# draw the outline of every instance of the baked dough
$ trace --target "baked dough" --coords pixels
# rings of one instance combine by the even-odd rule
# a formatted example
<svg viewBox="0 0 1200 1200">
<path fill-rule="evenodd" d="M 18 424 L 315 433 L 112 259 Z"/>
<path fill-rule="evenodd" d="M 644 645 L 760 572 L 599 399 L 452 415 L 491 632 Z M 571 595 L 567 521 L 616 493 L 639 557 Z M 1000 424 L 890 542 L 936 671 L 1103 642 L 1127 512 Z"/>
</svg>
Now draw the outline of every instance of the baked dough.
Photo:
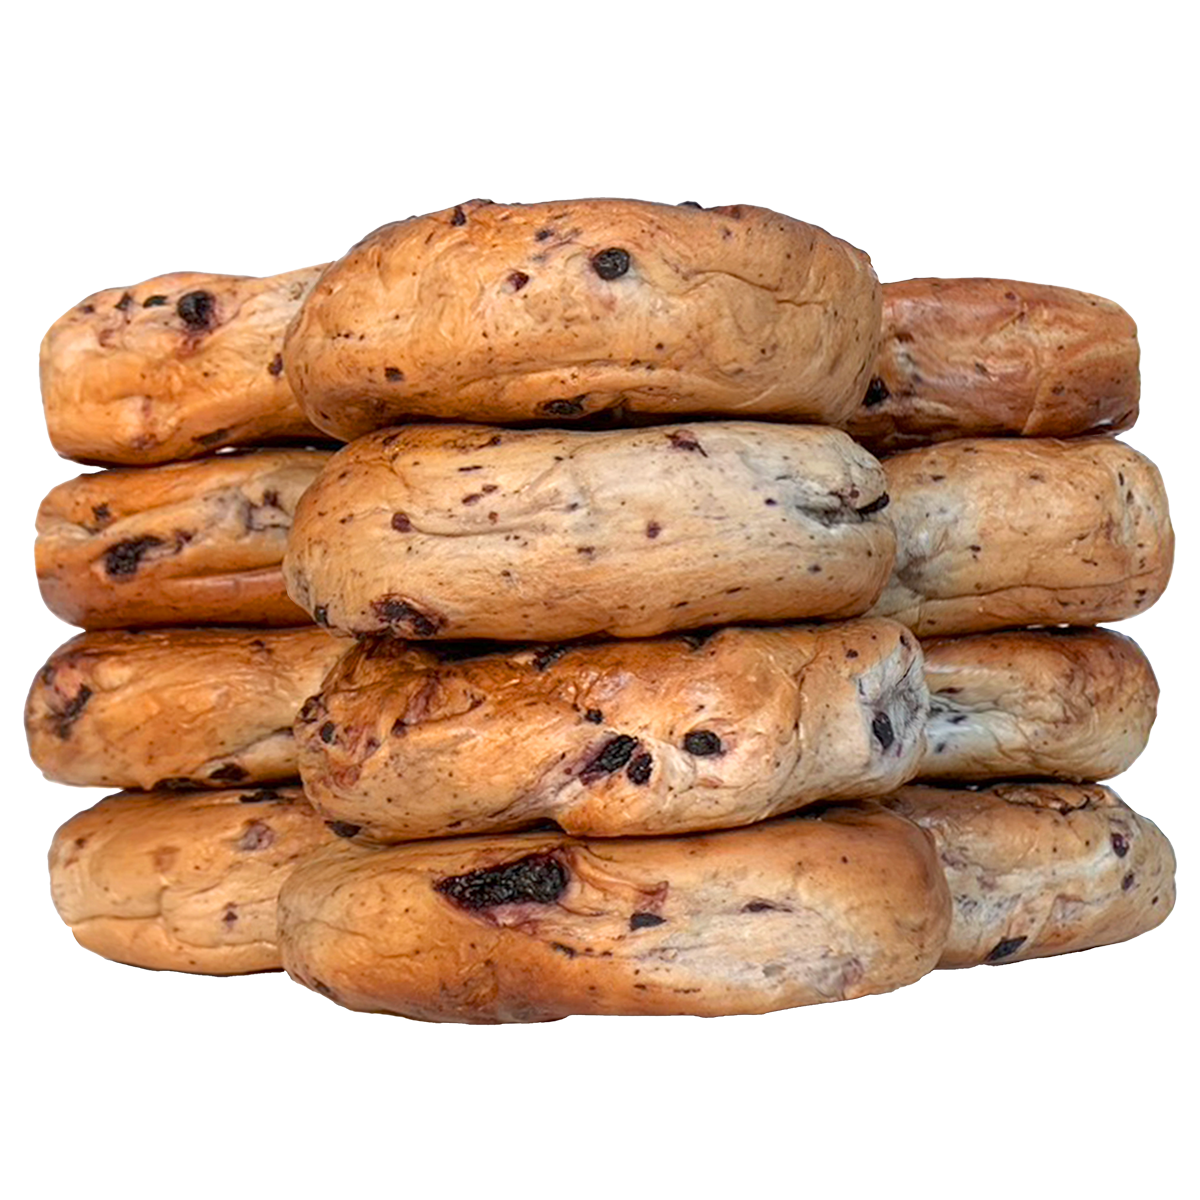
<svg viewBox="0 0 1200 1200">
<path fill-rule="evenodd" d="M 1067 441 L 1046 439 L 967 439 L 900 453 L 884 461 L 898 546 L 894 574 L 872 613 L 901 621 L 922 637 L 1026 625 L 1091 624 L 1128 617 L 1147 610 L 1163 592 L 1171 571 L 1174 541 L 1162 479 L 1153 463 L 1124 444 L 1104 436 Z"/>
<path fill-rule="evenodd" d="M 927 728 L 928 747 L 918 774 L 925 779 L 969 780 L 1045 776 L 1077 780 L 1105 779 L 1126 770 L 1145 748 L 1156 713 L 1158 686 L 1150 663 L 1134 641 L 1108 629 L 1069 629 L 1012 631 L 932 640 L 925 643 L 925 673 L 932 699 Z"/>
<path fill-rule="evenodd" d="M 188 272 L 161 276 L 127 288 L 115 288 L 93 294 L 58 319 L 43 338 L 40 359 L 42 396 L 50 440 L 63 457 L 100 464 L 147 464 L 194 457 L 227 446 L 323 439 L 301 412 L 283 371 L 281 352 L 284 329 L 324 267 L 314 267 L 264 279 Z"/>
<path fill-rule="evenodd" d="M 348 1008 L 455 1022 L 521 1022 L 553 1019 L 574 1013 L 715 1015 L 762 1012 L 892 990 L 922 977 L 941 956 L 949 921 L 949 896 L 931 841 L 923 831 L 871 804 L 829 807 L 743 829 L 680 837 L 588 841 L 542 832 L 424 842 L 373 851 L 348 842 L 313 855 L 285 881 L 279 901 L 279 940 L 285 967 L 294 978 Z"/>
<path fill-rule="evenodd" d="M 242 629 L 176 629 L 140 632 L 99 631 L 80 635 L 60 647 L 36 676 L 26 703 L 25 719 L 31 757 L 48 779 L 77 785 L 151 788 L 228 785 L 291 779 L 298 773 L 291 725 L 306 698 L 318 691 L 326 673 L 346 647 L 344 642 L 313 626 L 292 630 Z"/>
<path fill-rule="evenodd" d="M 116 469 L 84 475 L 55 487 L 42 502 L 37 519 L 36 565 L 42 596 L 48 607 L 66 622 L 91 629 L 172 624 L 306 625 L 310 618 L 287 597 L 281 566 L 287 533 L 297 501 L 329 456 L 322 451 L 260 450 L 156 467 Z"/>
<path fill-rule="evenodd" d="M 887 284 L 883 288 L 883 337 L 870 384 L 847 426 L 854 437 L 879 454 L 927 443 L 981 435 L 1069 436 L 1129 429 L 1137 419 L 1139 396 L 1139 350 L 1135 322 L 1112 301 L 1069 289 L 1008 280 L 927 278 Z"/>
<path fill-rule="evenodd" d="M 276 903 L 282 880 L 303 855 L 335 839 L 335 833 L 316 815 L 298 786 L 227 791 L 120 793 L 73 817 L 57 831 L 49 855 L 52 898 L 59 913 L 81 945 L 109 959 L 145 968 L 223 975 L 278 969 L 281 965 L 276 944 Z"/>
<path fill-rule="evenodd" d="M 575 835 L 610 836 L 657 834 L 749 824 L 815 801 L 876 796 L 914 778 L 922 755 L 928 701 L 917 640 L 895 622 L 862 620 L 819 627 L 725 628 L 705 640 L 688 637 L 510 650 L 455 662 L 420 664 L 385 637 L 361 644 L 342 659 L 295 725 L 301 772 L 309 797 L 328 816 L 360 828 L 365 839 L 394 841 L 521 828 L 546 818 Z"/>
<path fill-rule="evenodd" d="M 851 416 L 867 385 L 879 337 L 881 293 L 868 256 L 817 228 L 766 209 L 737 205 L 712 209 L 606 199 L 505 206 L 478 200 L 376 229 L 327 270 L 288 331 L 283 354 L 287 375 L 314 424 L 345 441 L 388 425 L 429 417 L 492 423 L 575 420 L 611 410 L 677 417 L 706 414 L 836 423 Z"/>
<path fill-rule="evenodd" d="M 594 633 L 638 637 L 714 624 L 858 615 L 876 599 L 892 565 L 894 542 L 882 472 L 875 460 L 838 430 L 742 422 L 597 432 L 549 430 L 503 431 L 477 426 L 412 426 L 368 435 L 336 454 L 298 505 L 284 562 L 289 594 L 319 622 L 359 635 L 386 631 L 402 637 L 558 640 Z"/>
<path fill-rule="evenodd" d="M 986 963 L 998 964 L 1077 951 L 1127 940 L 1159 925 L 1171 911 L 1175 896 L 1175 859 L 1169 842 L 1153 823 L 1131 811 L 1111 789 L 1098 784 L 1036 783 L 998 783 L 977 791 L 925 786 L 907 786 L 886 800 L 886 806 L 934 834 L 955 907 L 949 937 L 939 967 L 963 967 Z"/>
</svg>

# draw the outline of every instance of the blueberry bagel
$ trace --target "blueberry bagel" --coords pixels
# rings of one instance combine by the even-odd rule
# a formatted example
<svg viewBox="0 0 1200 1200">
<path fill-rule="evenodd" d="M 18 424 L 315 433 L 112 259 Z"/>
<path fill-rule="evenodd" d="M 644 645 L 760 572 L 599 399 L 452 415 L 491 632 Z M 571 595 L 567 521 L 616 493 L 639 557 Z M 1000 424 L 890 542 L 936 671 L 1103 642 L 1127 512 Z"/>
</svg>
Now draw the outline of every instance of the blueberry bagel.
<svg viewBox="0 0 1200 1200">
<path fill-rule="evenodd" d="M 1069 289 L 998 279 L 925 279 L 886 284 L 883 288 L 883 337 L 870 382 L 846 429 L 873 451 L 880 454 L 948 439 L 988 435 L 1066 437 L 1099 432 L 1117 433 L 1135 424 L 1139 399 L 1139 350 L 1135 324 L 1124 310 L 1109 300 Z"/>
<path fill-rule="evenodd" d="M 63 620 L 89 629 L 172 624 L 236 624 L 295 625 L 308 623 L 309 617 L 286 596 L 281 567 L 287 532 L 299 497 L 329 456 L 319 451 L 261 450 L 157 467 L 108 470 L 82 476 L 53 488 L 38 509 L 35 554 L 39 584 L 44 602 Z"/>
<path fill-rule="evenodd" d="M 326 673 L 346 647 L 345 643 L 311 626 L 293 630 L 243 629 L 178 629 L 138 632 L 100 631 L 82 634 L 61 646 L 36 676 L 26 703 L 25 722 L 31 757 L 48 779 L 78 785 L 152 788 L 166 785 L 226 787 L 232 784 L 290 779 L 297 775 L 292 726 L 301 704 L 318 690 Z"/>
<path fill-rule="evenodd" d="M 932 700 L 927 727 L 927 749 L 918 774 L 923 779 L 969 780 L 1045 776 L 1076 780 L 1104 779 L 1125 771 L 1145 748 L 1156 714 L 1158 687 L 1151 665 L 1135 642 L 1109 629 L 1069 629 L 1007 631 L 925 641 L 925 676 Z"/>
<path fill-rule="evenodd" d="M 685 1014 L 707 1016 L 768 1011 L 889 991 L 922 977 L 942 955 L 950 914 L 946 883 L 927 833 L 873 804 L 831 806 L 741 829 L 688 836 L 590 841 L 545 832 L 453 839 L 372 850 L 347 842 L 316 853 L 291 873 L 279 896 L 279 941 L 285 967 L 295 979 L 346 1007 L 439 1021 L 528 1022 L 579 1014 Z"/>
<path fill-rule="evenodd" d="M 894 542 L 882 469 L 840 430 L 716 421 L 712 424 L 598 432 L 497 430 L 478 426 L 412 426 L 368 435 L 336 454 L 298 505 L 284 563 L 289 594 L 319 622 L 358 635 L 386 632 L 405 637 L 558 640 L 594 633 L 638 637 L 713 624 L 858 615 L 876 599 L 892 565 Z"/>
<path fill-rule="evenodd" d="M 1148 609 L 1163 592 L 1171 571 L 1174 542 L 1162 478 L 1152 462 L 1122 443 L 1104 436 L 1069 441 L 1044 439 L 967 439 L 895 454 L 884 462 L 898 547 L 893 575 L 872 613 L 901 621 L 922 637 L 1025 625 L 1094 624 L 1132 616 Z"/>
<path fill-rule="evenodd" d="M 279 889 L 286 875 L 305 854 L 336 839 L 336 833 L 313 812 L 298 786 L 227 791 L 120 793 L 73 817 L 57 831 L 49 855 L 52 898 L 59 913 L 81 945 L 109 959 L 145 968 L 223 975 L 278 969 L 281 965 L 276 944 L 276 908 Z"/>
<path fill-rule="evenodd" d="M 766 209 L 743 205 L 707 209 L 627 200 L 597 199 L 520 205 L 476 201 L 384 226 L 367 236 L 324 273 L 288 331 L 283 354 L 287 375 L 313 423 L 344 441 L 388 425 L 429 417 L 491 423 L 576 420 L 611 410 L 676 419 L 693 413 L 836 423 L 850 416 L 866 388 L 879 336 L 881 292 L 867 255 L 817 228 Z"/>
<path fill-rule="evenodd" d="M 407 648 L 391 653 L 391 639 L 380 638 L 351 650 L 328 676 L 321 693 L 306 704 L 295 728 L 301 771 L 309 796 L 325 815 L 360 828 L 366 839 L 393 841 L 520 828 L 546 818 L 575 835 L 610 836 L 658 834 L 748 824 L 812 802 L 879 795 L 913 778 L 922 756 L 927 699 L 917 639 L 893 622 L 864 620 L 809 628 L 726 628 L 707 638 L 682 637 L 505 651 L 450 663 L 419 664 Z"/>
<path fill-rule="evenodd" d="M 1153 823 L 1131 811 L 1111 789 L 1098 784 L 1036 783 L 998 783 L 976 790 L 909 785 L 885 800 L 887 807 L 934 835 L 954 905 L 949 937 L 939 967 L 959 967 L 1003 963 L 1076 951 L 1128 940 L 1159 925 L 1171 911 L 1175 896 L 1175 859 L 1169 842 Z"/>
<path fill-rule="evenodd" d="M 58 319 L 43 338 L 40 360 L 42 395 L 49 436 L 56 450 L 67 459 L 105 464 L 147 464 L 194 457 L 223 447 L 323 438 L 302 413 L 284 373 L 281 353 L 284 330 L 323 268 L 314 267 L 264 279 L 195 273 L 167 274 L 127 288 L 115 288 L 93 294 Z"/>
</svg>

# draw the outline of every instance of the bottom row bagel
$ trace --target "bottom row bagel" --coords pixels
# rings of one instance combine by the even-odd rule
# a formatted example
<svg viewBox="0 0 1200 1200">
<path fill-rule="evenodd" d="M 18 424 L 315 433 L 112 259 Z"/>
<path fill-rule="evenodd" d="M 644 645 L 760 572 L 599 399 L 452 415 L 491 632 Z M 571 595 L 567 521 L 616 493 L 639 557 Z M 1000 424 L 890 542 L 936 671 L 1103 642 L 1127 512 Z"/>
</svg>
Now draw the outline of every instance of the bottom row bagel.
<svg viewBox="0 0 1200 1200">
<path fill-rule="evenodd" d="M 1174 856 L 1164 835 L 1101 784 L 1020 783 L 979 788 L 905 787 L 878 802 L 819 805 L 748 828 L 670 837 L 588 840 L 543 830 L 372 848 L 341 840 L 355 830 L 321 820 L 296 786 L 215 792 L 118 793 L 61 827 L 50 851 L 52 894 L 59 913 L 83 946 L 115 960 L 152 968 L 227 975 L 285 967 L 294 978 L 349 1008 L 460 1022 L 537 1021 L 578 1013 L 715 1015 L 760 1012 L 890 991 L 935 968 L 1015 961 L 1122 941 L 1161 924 L 1174 902 Z"/>
</svg>

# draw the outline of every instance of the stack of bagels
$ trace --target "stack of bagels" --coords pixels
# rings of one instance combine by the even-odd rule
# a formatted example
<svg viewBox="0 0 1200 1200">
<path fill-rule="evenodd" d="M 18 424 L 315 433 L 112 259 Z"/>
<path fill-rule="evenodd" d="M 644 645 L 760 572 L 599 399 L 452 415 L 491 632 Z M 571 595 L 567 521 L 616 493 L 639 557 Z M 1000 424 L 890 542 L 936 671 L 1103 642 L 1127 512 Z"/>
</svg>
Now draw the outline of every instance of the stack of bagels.
<svg viewBox="0 0 1200 1200">
<path fill-rule="evenodd" d="M 1135 423 L 1139 391 L 1137 330 L 1119 306 L 1079 291 L 998 280 L 918 280 L 880 287 L 866 255 L 820 229 L 766 209 L 591 200 L 514 206 L 477 201 L 379 228 L 333 264 L 264 280 L 181 273 L 93 295 L 55 322 L 41 346 L 42 391 L 51 440 L 61 455 L 105 468 L 55 488 L 38 511 L 37 571 L 46 604 L 85 631 L 55 652 L 33 682 L 25 713 L 32 757 L 51 780 L 126 789 L 66 822 L 49 854 L 54 904 L 81 944 L 121 963 L 217 975 L 277 969 L 343 1006 L 437 1021 L 538 1021 L 574 1014 L 749 1014 L 893 990 L 937 968 L 1011 962 L 1119 942 L 1160 924 L 1174 903 L 1174 858 L 1165 837 L 1103 784 L 1143 751 L 1155 714 L 1157 683 L 1137 645 L 1100 625 L 1144 612 L 1165 589 L 1174 551 L 1166 497 L 1155 465 L 1112 436 Z"/>
</svg>

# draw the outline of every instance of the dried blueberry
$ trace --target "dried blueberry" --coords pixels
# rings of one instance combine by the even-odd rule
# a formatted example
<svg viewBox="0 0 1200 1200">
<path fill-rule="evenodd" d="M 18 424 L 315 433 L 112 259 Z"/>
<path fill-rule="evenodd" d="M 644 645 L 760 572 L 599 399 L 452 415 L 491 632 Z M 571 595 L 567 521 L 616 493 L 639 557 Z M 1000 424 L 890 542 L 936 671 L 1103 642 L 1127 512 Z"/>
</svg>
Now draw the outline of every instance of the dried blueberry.
<svg viewBox="0 0 1200 1200">
<path fill-rule="evenodd" d="M 1002 940 L 990 951 L 986 958 L 989 963 L 999 961 L 1010 956 L 1028 941 L 1025 935 L 1014 938 Z"/>
<path fill-rule="evenodd" d="M 564 892 L 569 880 L 567 868 L 550 854 L 531 854 L 512 862 L 443 879 L 435 885 L 435 890 L 467 909 L 475 910 L 513 903 L 553 904 Z"/>
<path fill-rule="evenodd" d="M 204 330 L 210 327 L 215 310 L 215 298 L 211 293 L 204 291 L 195 291 L 183 295 L 178 302 L 176 308 L 177 313 L 190 330 Z"/>
<path fill-rule="evenodd" d="M 626 250 L 614 247 L 605 249 L 600 251 L 592 257 L 591 264 L 593 269 L 599 277 L 607 281 L 615 280 L 628 272 L 631 263 L 630 256 Z"/>
<path fill-rule="evenodd" d="M 887 750 L 895 741 L 895 735 L 892 723 L 887 713 L 876 713 L 872 720 L 871 726 L 873 734 L 883 750 Z"/>
<path fill-rule="evenodd" d="M 109 548 L 105 555 L 105 569 L 108 575 L 114 577 L 123 577 L 135 574 L 142 558 L 149 550 L 163 544 L 162 538 L 147 536 L 120 542 Z"/>
<path fill-rule="evenodd" d="M 879 376 L 871 379 L 862 403 L 864 407 L 875 407 L 887 401 L 890 397 L 890 392 L 883 380 Z"/>
<path fill-rule="evenodd" d="M 637 930 L 643 928 L 653 927 L 665 923 L 665 918 L 649 912 L 643 911 L 632 913 L 629 924 L 631 930 Z"/>
<path fill-rule="evenodd" d="M 640 786 L 646 784 L 651 777 L 653 766 L 653 760 L 650 754 L 642 753 L 633 758 L 627 769 L 626 775 L 632 783 Z"/>
<path fill-rule="evenodd" d="M 629 762 L 638 743 L 636 738 L 626 735 L 618 735 L 608 741 L 580 772 L 580 779 L 585 783 L 594 781 L 602 776 L 619 770 Z"/>
<path fill-rule="evenodd" d="M 721 754 L 723 749 L 720 737 L 714 732 L 707 730 L 698 730 L 687 733 L 683 740 L 683 748 L 690 754 L 697 756 L 709 756 Z"/>
</svg>

